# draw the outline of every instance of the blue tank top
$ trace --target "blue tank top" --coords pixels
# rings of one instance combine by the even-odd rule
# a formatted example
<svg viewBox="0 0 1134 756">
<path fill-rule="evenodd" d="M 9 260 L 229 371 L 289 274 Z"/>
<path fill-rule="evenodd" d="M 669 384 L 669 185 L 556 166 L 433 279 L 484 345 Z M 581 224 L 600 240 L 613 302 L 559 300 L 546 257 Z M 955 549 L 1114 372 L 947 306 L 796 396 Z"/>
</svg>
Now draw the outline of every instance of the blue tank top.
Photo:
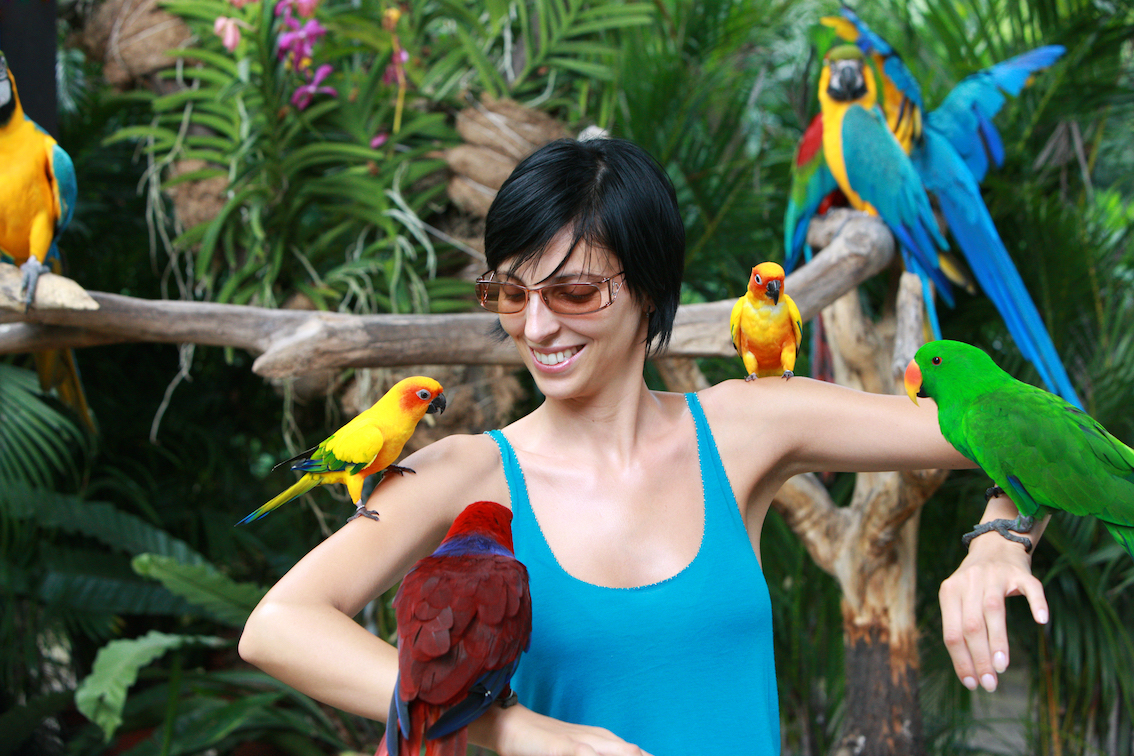
<svg viewBox="0 0 1134 756">
<path fill-rule="evenodd" d="M 515 554 L 529 571 L 533 610 L 532 646 L 523 656 L 512 682 L 521 702 L 531 710 L 569 722 L 603 727 L 656 756 L 684 756 L 695 753 L 776 755 L 780 750 L 778 699 L 774 665 L 771 604 L 768 589 L 698 398 L 692 393 L 684 395 L 695 422 L 704 501 L 704 533 L 698 554 L 684 570 L 664 581 L 635 588 L 610 588 L 587 583 L 564 572 L 550 548 L 532 512 L 525 483 L 515 452 L 501 430 L 488 431 L 499 446 L 511 498 Z"/>
</svg>

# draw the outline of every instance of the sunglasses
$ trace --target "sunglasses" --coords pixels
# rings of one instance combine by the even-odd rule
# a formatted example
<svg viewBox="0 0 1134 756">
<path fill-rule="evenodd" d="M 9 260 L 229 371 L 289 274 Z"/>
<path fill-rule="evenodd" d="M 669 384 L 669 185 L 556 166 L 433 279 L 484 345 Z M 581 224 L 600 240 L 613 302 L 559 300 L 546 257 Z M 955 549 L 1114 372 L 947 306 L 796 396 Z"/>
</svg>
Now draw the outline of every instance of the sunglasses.
<svg viewBox="0 0 1134 756">
<path fill-rule="evenodd" d="M 580 315 L 593 313 L 612 305 L 624 282 L 612 283 L 613 279 L 623 273 L 621 272 L 597 281 L 580 281 L 550 284 L 539 287 L 526 287 L 518 284 L 494 280 L 492 272 L 476 281 L 476 291 L 479 302 L 484 309 L 497 314 L 517 314 L 525 308 L 530 294 L 538 293 L 550 311 L 564 315 Z"/>
</svg>

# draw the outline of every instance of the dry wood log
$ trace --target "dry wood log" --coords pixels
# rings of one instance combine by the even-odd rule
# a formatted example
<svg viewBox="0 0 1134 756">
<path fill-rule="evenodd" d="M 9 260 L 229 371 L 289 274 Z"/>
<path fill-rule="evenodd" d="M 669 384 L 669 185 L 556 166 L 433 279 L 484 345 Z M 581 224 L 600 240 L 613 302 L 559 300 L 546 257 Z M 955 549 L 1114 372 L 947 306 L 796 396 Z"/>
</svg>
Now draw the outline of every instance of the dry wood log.
<svg viewBox="0 0 1134 756">
<path fill-rule="evenodd" d="M 97 309 L 98 305 L 79 284 L 65 277 L 49 273 L 43 273 L 38 280 L 35 299 L 35 308 L 39 310 L 90 310 Z M 16 266 L 0 262 L 0 311 L 23 313 L 25 309 L 25 294 L 21 291 L 22 281 L 22 272 Z"/>
<path fill-rule="evenodd" d="M 147 300 L 99 292 L 88 292 L 99 307 L 97 311 L 33 310 L 5 315 L 0 322 L 22 321 L 22 326 L 0 329 L 0 354 L 54 348 L 69 348 L 129 341 L 200 344 L 241 348 L 259 356 L 252 367 L 262 377 L 281 378 L 328 368 L 391 366 L 427 363 L 444 364 L 520 364 L 514 346 L 493 342 L 489 334 L 497 318 L 484 312 L 437 315 L 384 315 L 362 316 L 168 300 Z M 791 275 L 785 285 L 807 320 L 822 308 L 890 264 L 894 251 L 891 235 L 878 219 L 859 214 L 845 221 L 837 238 L 808 264 Z M 734 299 L 719 302 L 686 305 L 679 308 L 667 357 L 705 357 L 734 355 L 727 324 Z"/>
</svg>

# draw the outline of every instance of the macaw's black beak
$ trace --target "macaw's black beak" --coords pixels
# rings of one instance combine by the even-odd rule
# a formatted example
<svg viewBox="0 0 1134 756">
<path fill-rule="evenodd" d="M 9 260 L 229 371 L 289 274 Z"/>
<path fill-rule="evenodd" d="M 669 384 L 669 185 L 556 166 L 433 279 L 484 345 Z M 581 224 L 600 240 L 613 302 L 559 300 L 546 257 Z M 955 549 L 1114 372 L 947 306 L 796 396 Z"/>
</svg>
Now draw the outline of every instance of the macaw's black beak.
<svg viewBox="0 0 1134 756">
<path fill-rule="evenodd" d="M 767 283 L 766 288 L 767 295 L 772 299 L 774 305 L 778 305 L 778 301 L 780 297 L 782 286 L 781 282 L 778 280 L 772 280 Z"/>
<path fill-rule="evenodd" d="M 828 88 L 828 94 L 835 100 L 845 102 L 856 100 L 867 94 L 865 80 L 858 61 L 844 60 L 831 63 L 831 76 Z"/>
<path fill-rule="evenodd" d="M 431 401 L 427 408 L 427 414 L 441 414 L 446 409 L 447 403 L 445 396 L 442 392 Z"/>
</svg>

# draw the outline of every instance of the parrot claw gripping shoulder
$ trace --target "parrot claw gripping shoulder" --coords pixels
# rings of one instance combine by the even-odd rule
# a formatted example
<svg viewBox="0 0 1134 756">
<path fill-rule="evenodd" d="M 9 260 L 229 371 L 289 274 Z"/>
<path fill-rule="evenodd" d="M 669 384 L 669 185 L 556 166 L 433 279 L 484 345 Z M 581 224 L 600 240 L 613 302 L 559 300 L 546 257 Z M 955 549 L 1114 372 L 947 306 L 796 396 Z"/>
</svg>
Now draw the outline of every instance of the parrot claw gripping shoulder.
<svg viewBox="0 0 1134 756">
<path fill-rule="evenodd" d="M 906 392 L 914 399 L 920 395 L 936 401 L 940 432 L 957 451 L 980 466 L 995 484 L 989 494 L 1008 493 L 1020 513 L 1016 520 L 998 520 L 979 525 L 965 539 L 966 546 L 975 536 L 993 530 L 1031 550 L 1031 540 L 1017 534 L 1030 532 L 1034 519 L 1050 510 L 1062 510 L 1077 516 L 1094 515 L 1134 558 L 1134 451 L 1107 431 L 1101 424 L 1062 398 L 1013 378 L 976 347 L 953 341 L 937 341 L 922 345 L 905 371 Z"/>
<path fill-rule="evenodd" d="M 414 471 L 393 464 L 424 415 L 442 413 L 447 405 L 442 386 L 435 380 L 422 376 L 414 376 L 398 382 L 378 401 L 318 445 L 283 463 L 295 462 L 290 469 L 305 473 L 297 482 L 238 522 L 242 525 L 260 518 L 281 505 L 320 485 L 344 482 L 353 501 L 359 509 L 351 519 L 362 516 L 377 520 L 377 513 L 365 514 L 362 493 L 365 479 L 375 473 L 391 470 L 401 473 Z"/>
<path fill-rule="evenodd" d="M 481 501 L 469 505 L 459 514 L 436 552 L 418 562 L 403 580 L 394 599 L 398 633 L 398 676 L 384 738 L 376 754 L 419 756 L 424 746 L 425 756 L 465 756 L 467 745 L 467 726 L 495 703 L 506 705 L 515 698 L 508 684 L 523 652 L 528 648 L 531 630 L 531 601 L 526 567 L 514 557 L 511 533 L 512 511 L 494 502 Z"/>
</svg>

